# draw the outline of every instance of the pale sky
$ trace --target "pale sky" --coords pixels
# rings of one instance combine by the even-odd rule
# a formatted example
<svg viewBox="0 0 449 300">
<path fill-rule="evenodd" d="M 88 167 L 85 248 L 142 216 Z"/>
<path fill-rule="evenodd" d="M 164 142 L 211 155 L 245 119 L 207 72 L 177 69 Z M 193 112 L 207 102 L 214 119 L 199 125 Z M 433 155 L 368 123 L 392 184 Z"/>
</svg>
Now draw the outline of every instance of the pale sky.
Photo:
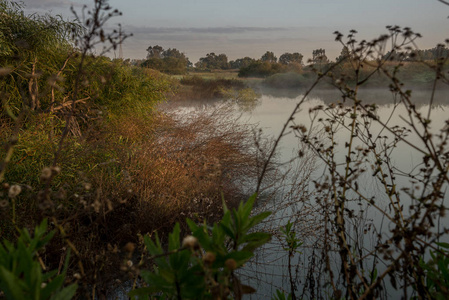
<svg viewBox="0 0 449 300">
<path fill-rule="evenodd" d="M 123 16 L 110 20 L 109 27 L 120 23 L 125 32 L 135 34 L 124 42 L 123 49 L 125 58 L 145 58 L 147 46 L 159 45 L 165 48 L 176 48 L 187 55 L 193 63 L 210 52 L 226 54 L 230 60 L 247 56 L 259 58 L 267 51 L 273 51 L 278 57 L 285 52 L 301 52 L 306 58 L 310 57 L 313 49 L 324 48 L 328 57 L 333 60 L 338 56 L 341 50 L 341 45 L 335 42 L 333 32 L 337 30 L 345 34 L 351 29 L 357 30 L 359 39 L 371 40 L 386 32 L 385 26 L 392 25 L 407 26 L 423 35 L 418 44 L 422 49 L 431 48 L 449 38 L 449 7 L 436 0 L 280 0 L 221 0 L 110 0 L 109 5 L 122 11 Z M 82 4 L 91 4 L 94 0 L 24 0 L 27 13 L 46 13 L 61 14 L 67 18 L 71 17 L 70 8 L 72 4 L 79 12 Z"/>
</svg>

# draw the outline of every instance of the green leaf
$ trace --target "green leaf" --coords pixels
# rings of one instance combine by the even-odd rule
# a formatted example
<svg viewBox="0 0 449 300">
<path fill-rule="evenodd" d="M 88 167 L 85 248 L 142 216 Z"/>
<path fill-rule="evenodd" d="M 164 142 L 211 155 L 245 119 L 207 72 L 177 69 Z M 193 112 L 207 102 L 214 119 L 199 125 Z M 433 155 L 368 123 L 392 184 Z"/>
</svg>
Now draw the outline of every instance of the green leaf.
<svg viewBox="0 0 449 300">
<path fill-rule="evenodd" d="M 255 193 L 246 201 L 243 207 L 243 212 L 242 216 L 244 220 L 248 219 L 251 213 L 254 203 L 257 198 L 257 194 Z M 240 211 L 240 208 L 239 209 Z"/>
<path fill-rule="evenodd" d="M 224 224 L 220 223 L 220 227 L 225 233 L 227 235 L 233 240 L 235 240 L 236 236 L 231 228 L 230 228 Z"/>
<path fill-rule="evenodd" d="M 229 212 L 229 208 L 228 210 L 226 203 L 224 199 L 224 195 L 222 193 L 222 201 L 223 213 L 225 214 Z"/>
<path fill-rule="evenodd" d="M 263 212 L 251 218 L 248 223 L 248 227 L 244 229 L 248 230 L 251 228 L 252 228 L 258 224 L 266 218 L 271 215 L 271 212 Z"/>
<path fill-rule="evenodd" d="M 14 276 L 14 274 L 5 269 L 3 266 L 0 266 L 0 283 L 3 282 L 3 291 L 5 294 L 7 298 L 12 299 L 18 300 L 25 299 L 24 294 L 23 296 L 21 286 L 23 285 L 18 278 Z"/>
<path fill-rule="evenodd" d="M 178 223 L 176 223 L 173 229 L 172 233 L 169 234 L 169 251 L 173 251 L 181 248 L 180 239 L 180 224 Z"/>
<path fill-rule="evenodd" d="M 128 293 L 128 296 L 131 298 L 139 297 L 139 300 L 141 296 L 142 297 L 148 298 L 148 296 L 154 293 L 159 292 L 159 290 L 158 288 L 154 286 L 149 286 L 151 287 L 144 287 L 133 290 Z"/>
<path fill-rule="evenodd" d="M 266 238 L 258 240 L 259 241 L 254 241 L 249 243 L 242 248 L 242 251 L 249 251 L 253 252 L 254 250 L 268 242 L 271 238 L 271 235 L 267 234 L 268 235 Z"/>
<path fill-rule="evenodd" d="M 192 232 L 192 233 L 197 231 L 199 228 L 199 226 L 194 222 L 190 219 L 188 218 L 186 218 L 186 222 L 189 227 L 189 228 Z"/>
<path fill-rule="evenodd" d="M 225 257 L 225 261 L 227 259 L 234 259 L 237 263 L 239 267 L 255 255 L 254 254 L 253 252 L 245 251 L 237 251 L 235 252 L 230 253 Z"/>
<path fill-rule="evenodd" d="M 61 300 L 72 299 L 74 296 L 78 287 L 77 284 L 73 284 L 68 286 L 56 294 L 50 299 L 55 300 Z"/>
<path fill-rule="evenodd" d="M 440 243 L 436 243 L 437 245 L 443 248 L 448 249 L 449 249 L 449 243 L 445 243 L 441 242 Z"/>
<path fill-rule="evenodd" d="M 371 276 L 371 282 L 373 282 L 377 279 L 378 273 L 377 268 L 375 268 L 372 273 Z"/>
<path fill-rule="evenodd" d="M 49 299 L 52 293 L 59 289 L 63 286 L 65 277 L 60 275 L 58 276 L 57 276 L 42 289 L 41 296 L 42 299 Z"/>
<path fill-rule="evenodd" d="M 262 232 L 254 232 L 246 235 L 242 238 L 242 242 L 248 242 L 259 241 L 264 240 L 265 242 L 268 238 L 268 241 L 271 237 L 271 234 L 266 233 Z"/>
</svg>

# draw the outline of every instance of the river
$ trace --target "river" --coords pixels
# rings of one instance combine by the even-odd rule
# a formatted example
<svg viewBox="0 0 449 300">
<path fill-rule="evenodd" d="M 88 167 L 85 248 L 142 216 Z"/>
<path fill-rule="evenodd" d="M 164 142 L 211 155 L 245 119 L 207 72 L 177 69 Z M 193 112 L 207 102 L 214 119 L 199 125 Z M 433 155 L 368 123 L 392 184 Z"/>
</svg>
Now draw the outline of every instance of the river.
<svg viewBox="0 0 449 300">
<path fill-rule="evenodd" d="M 316 193 L 314 182 L 320 182 L 329 174 L 324 162 L 305 149 L 297 135 L 290 127 L 282 138 L 278 148 L 276 159 L 280 170 L 275 184 L 269 184 L 264 197 L 259 201 L 257 209 L 273 211 L 272 216 L 259 228 L 273 233 L 273 240 L 257 252 L 254 260 L 246 265 L 241 275 L 244 280 L 257 289 L 257 294 L 247 297 L 253 299 L 269 299 L 278 289 L 290 291 L 288 263 L 288 254 L 284 249 L 285 243 L 278 229 L 289 221 L 294 222 L 297 235 L 303 244 L 298 253 L 292 257 L 292 272 L 297 289 L 296 293 L 307 298 L 328 298 L 332 291 L 329 285 L 323 286 L 329 278 L 323 273 L 324 265 L 320 252 L 323 246 L 323 213 L 316 201 L 323 193 Z M 359 246 L 367 253 L 374 248 L 380 240 L 384 241 L 391 237 L 392 224 L 387 218 L 393 216 L 390 198 L 386 193 L 384 187 L 369 168 L 373 163 L 368 161 L 364 161 L 367 171 L 356 178 L 361 192 L 368 199 L 376 199 L 376 208 L 353 193 L 348 192 L 347 210 L 358 216 L 347 220 L 347 231 L 355 246 Z M 241 122 L 256 124 L 265 136 L 276 138 L 296 105 L 304 97 L 301 92 L 280 94 L 271 91 L 262 94 L 256 104 L 237 106 L 236 114 Z M 318 137 L 324 145 L 330 142 L 317 121 L 326 118 L 324 112 L 310 114 L 311 109 L 343 101 L 339 91 L 327 90 L 318 90 L 313 92 L 301 106 L 291 124 L 305 127 L 307 131 Z M 369 89 L 360 91 L 359 98 L 365 103 L 378 105 L 376 113 L 379 119 L 391 128 L 395 126 L 409 128 L 407 109 L 400 103 L 398 95 L 387 90 Z M 420 148 L 424 145 L 418 136 L 412 132 L 405 137 L 407 142 L 398 142 L 387 151 L 396 174 L 400 171 L 404 174 L 416 173 L 422 163 L 422 154 L 410 145 Z M 435 134 L 445 126 L 445 122 L 448 118 L 449 100 L 446 91 L 437 91 L 432 102 L 430 131 Z M 336 144 L 334 153 L 335 161 L 344 167 L 347 152 L 345 145 L 350 139 L 350 133 L 346 126 L 339 126 L 334 137 Z M 421 90 L 412 92 L 412 100 L 421 114 L 428 115 L 431 90 Z M 394 136 L 376 122 L 369 125 L 370 133 L 377 139 L 380 146 L 394 142 Z M 414 201 L 402 191 L 398 193 L 402 202 L 404 218 L 409 217 L 413 213 L 408 208 Z M 412 185 L 415 189 L 420 184 L 412 183 L 410 176 L 398 176 L 395 180 L 396 190 Z M 402 293 L 392 288 L 390 283 L 386 283 L 381 296 L 385 298 L 399 297 Z M 186 109 L 210 109 L 211 105 L 202 103 L 184 104 Z M 444 217 L 434 231 L 440 231 L 449 225 L 448 219 Z M 332 268 L 338 273 L 338 257 L 335 253 Z M 380 272 L 386 268 L 380 261 L 376 261 L 376 268 Z M 354 138 L 354 149 L 359 145 L 363 146 L 362 140 Z M 342 111 L 351 105 L 351 101 L 347 100 L 342 106 Z M 367 267 L 375 262 L 371 259 L 365 259 Z M 350 124 L 350 118 L 346 118 L 346 124 Z M 304 155 L 301 159 L 298 155 L 299 151 Z M 447 240 L 447 236 L 443 236 L 440 240 Z M 382 236 L 379 240 L 375 235 Z"/>
<path fill-rule="evenodd" d="M 303 244 L 291 258 L 292 270 L 297 295 L 306 298 L 329 298 L 332 292 L 328 279 L 321 251 L 325 245 L 324 236 L 323 205 L 320 201 L 325 195 L 322 188 L 318 193 L 316 183 L 322 184 L 330 174 L 326 164 L 304 146 L 298 133 L 288 127 L 278 146 L 276 158 L 278 169 L 276 180 L 265 184 L 264 192 L 257 205 L 256 212 L 268 210 L 274 213 L 258 228 L 273 233 L 273 239 L 256 253 L 255 258 L 245 266 L 240 275 L 243 281 L 256 288 L 257 294 L 245 297 L 249 299 L 270 299 L 278 289 L 290 291 L 288 253 L 284 250 L 285 242 L 279 229 L 289 221 L 293 222 L 297 237 Z M 358 191 L 363 197 L 348 190 L 346 210 L 355 217 L 347 218 L 346 228 L 351 245 L 369 253 L 380 243 L 390 239 L 394 225 L 387 219 L 395 214 L 391 199 L 378 177 L 370 157 L 363 159 L 363 140 L 354 136 L 352 156 L 361 162 L 358 168 L 367 171 L 357 175 Z M 394 135 L 376 122 L 372 122 L 364 128 L 358 128 L 361 137 L 368 131 L 379 146 L 380 152 L 386 148 L 394 174 L 405 174 L 386 181 L 387 186 L 393 179 L 402 210 L 403 217 L 408 218 L 414 211 L 408 207 L 416 203 L 403 188 L 419 189 L 420 184 L 415 182 L 409 175 L 419 173 L 423 155 L 417 149 L 424 145 L 417 134 L 410 132 L 404 137 L 407 142 L 394 142 Z M 242 124 L 256 124 L 263 136 L 274 139 L 278 137 L 282 128 L 297 104 L 303 97 L 302 93 L 264 91 L 258 100 L 248 105 L 235 105 L 235 115 Z M 325 146 L 329 145 L 328 133 L 318 120 L 329 118 L 325 111 L 310 113 L 316 108 L 343 101 L 339 91 L 315 90 L 300 107 L 290 124 L 304 128 L 308 135 Z M 364 103 L 377 105 L 376 116 L 389 127 L 410 128 L 407 109 L 400 103 L 398 95 L 385 89 L 360 90 L 359 97 Z M 437 91 L 432 102 L 430 130 L 435 136 L 449 118 L 449 99 L 447 91 Z M 348 125 L 352 119 L 345 117 L 333 136 L 335 143 L 334 158 L 339 172 L 343 172 L 348 152 L 347 144 L 352 137 Z M 187 102 L 177 103 L 170 108 L 187 114 L 193 111 L 215 109 L 224 102 L 211 101 L 207 102 Z M 431 90 L 421 90 L 412 92 L 412 100 L 421 115 L 428 115 Z M 380 273 L 389 266 L 381 260 L 366 258 L 364 264 Z M 379 297 L 388 298 L 400 297 L 401 292 L 394 289 L 388 281 Z M 441 231 L 449 226 L 449 218 L 440 218 L 433 231 Z M 338 256 L 336 251 L 331 257 L 330 268 L 339 273 Z M 346 100 L 339 110 L 351 109 L 351 100 Z M 449 241 L 448 237 L 443 235 L 439 241 Z M 375 206 L 368 203 L 369 198 L 375 200 Z M 449 199 L 446 193 L 442 201 Z"/>
</svg>

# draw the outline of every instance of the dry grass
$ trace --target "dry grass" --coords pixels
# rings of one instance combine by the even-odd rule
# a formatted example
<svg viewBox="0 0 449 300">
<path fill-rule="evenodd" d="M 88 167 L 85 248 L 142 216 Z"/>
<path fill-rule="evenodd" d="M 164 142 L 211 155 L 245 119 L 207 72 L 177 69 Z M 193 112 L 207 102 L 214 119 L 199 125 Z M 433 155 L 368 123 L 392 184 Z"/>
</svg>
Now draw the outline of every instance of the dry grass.
<svg viewBox="0 0 449 300">
<path fill-rule="evenodd" d="M 139 236 L 147 233 L 152 234 L 157 230 L 163 238 L 176 222 L 184 223 L 186 216 L 198 222 L 205 220 L 211 222 L 220 219 L 222 214 L 222 196 L 231 207 L 248 196 L 244 194 L 256 180 L 258 170 L 264 159 L 263 146 L 255 147 L 252 126 L 242 124 L 232 115 L 236 113 L 229 108 L 220 107 L 215 109 L 186 114 L 181 114 L 167 110 L 146 120 L 130 116 L 111 121 L 107 126 L 89 138 L 90 151 L 101 148 L 115 154 L 115 158 L 95 166 L 89 174 L 81 174 L 68 193 L 67 205 L 47 210 L 43 214 L 56 219 L 62 233 L 48 248 L 46 263 L 58 267 L 65 242 L 70 241 L 77 250 L 72 267 L 83 275 L 81 293 L 92 293 L 91 283 L 95 283 L 97 292 L 104 293 L 115 279 L 125 280 L 129 278 L 127 273 L 117 274 L 126 254 L 122 248 L 129 242 L 139 244 Z"/>
</svg>

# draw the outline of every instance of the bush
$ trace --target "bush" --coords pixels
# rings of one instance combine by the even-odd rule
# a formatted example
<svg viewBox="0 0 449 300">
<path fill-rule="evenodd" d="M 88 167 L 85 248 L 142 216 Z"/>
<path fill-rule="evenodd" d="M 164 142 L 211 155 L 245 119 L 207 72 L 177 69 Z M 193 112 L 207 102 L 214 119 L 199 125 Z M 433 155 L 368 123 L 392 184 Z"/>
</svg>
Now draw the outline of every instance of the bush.
<svg viewBox="0 0 449 300">
<path fill-rule="evenodd" d="M 240 77 L 260 77 L 262 78 L 270 76 L 274 74 L 285 72 L 288 68 L 284 65 L 279 63 L 274 63 L 266 61 L 257 61 L 253 62 L 249 65 L 240 69 L 238 75 Z"/>
<path fill-rule="evenodd" d="M 44 220 L 40 225 L 35 228 L 33 238 L 26 229 L 21 230 L 15 244 L 5 240 L 0 244 L 0 289 L 6 298 L 11 300 L 26 299 L 40 300 L 51 299 L 70 299 L 76 294 L 77 284 L 73 284 L 63 287 L 66 283 L 66 275 L 69 263 L 70 251 L 69 251 L 65 260 L 64 267 L 61 273 L 56 270 L 43 272 L 44 264 L 39 254 L 48 243 L 54 235 L 56 231 L 51 231 L 47 234 L 47 220 Z"/>
<path fill-rule="evenodd" d="M 255 292 L 254 288 L 244 285 L 237 277 L 236 270 L 241 267 L 253 256 L 256 249 L 270 240 L 270 234 L 261 232 L 253 232 L 256 226 L 271 213 L 265 212 L 251 217 L 251 211 L 257 196 L 253 195 L 246 203 L 240 203 L 237 210 L 228 210 L 223 203 L 224 213 L 222 220 L 211 227 L 205 224 L 198 225 L 191 220 L 187 220 L 193 235 L 185 237 L 181 245 L 180 238 L 180 228 L 178 223 L 169 237 L 168 252 L 165 252 L 157 234 L 154 242 L 149 236 L 145 236 L 145 245 L 151 260 L 155 263 L 154 271 L 142 270 L 140 275 L 147 286 L 135 290 L 129 293 L 130 297 L 154 295 L 169 299 L 226 299 L 230 297 L 240 300 L 244 294 Z"/>
<path fill-rule="evenodd" d="M 265 85 L 272 88 L 283 89 L 287 89 L 300 88 L 305 86 L 309 81 L 303 75 L 296 73 L 290 72 L 288 73 L 276 74 L 269 77 L 264 80 L 263 83 Z"/>
</svg>

